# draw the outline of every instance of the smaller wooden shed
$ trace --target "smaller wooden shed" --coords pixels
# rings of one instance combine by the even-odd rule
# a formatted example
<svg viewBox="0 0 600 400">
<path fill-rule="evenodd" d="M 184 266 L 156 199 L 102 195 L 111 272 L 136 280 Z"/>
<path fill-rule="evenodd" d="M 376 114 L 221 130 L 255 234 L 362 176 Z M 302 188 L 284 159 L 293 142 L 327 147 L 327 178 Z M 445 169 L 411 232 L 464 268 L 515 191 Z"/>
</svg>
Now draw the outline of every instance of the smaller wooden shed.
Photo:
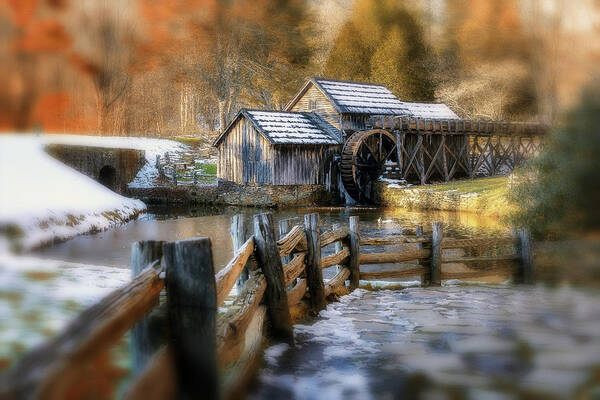
<svg viewBox="0 0 600 400">
<path fill-rule="evenodd" d="M 328 185 L 337 181 L 337 177 L 332 176 L 335 156 L 340 153 L 342 144 L 341 132 L 330 124 L 314 113 L 296 112 L 263 111 L 242 109 L 218 138 L 214 144 L 218 151 L 217 175 L 219 179 L 240 184 L 303 185 L 314 184 Z"/>
</svg>

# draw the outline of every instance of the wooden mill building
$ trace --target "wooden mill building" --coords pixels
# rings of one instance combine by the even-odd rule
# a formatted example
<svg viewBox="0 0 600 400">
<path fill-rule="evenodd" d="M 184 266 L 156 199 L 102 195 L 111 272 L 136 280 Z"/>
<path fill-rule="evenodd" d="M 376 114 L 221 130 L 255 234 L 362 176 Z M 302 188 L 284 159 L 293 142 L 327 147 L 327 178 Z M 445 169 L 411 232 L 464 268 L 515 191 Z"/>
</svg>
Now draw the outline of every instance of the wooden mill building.
<svg viewBox="0 0 600 400">
<path fill-rule="evenodd" d="M 426 119 L 455 119 L 459 118 L 449 107 L 442 103 L 418 103 L 401 101 L 385 86 L 378 84 L 364 83 L 315 78 L 311 78 L 287 105 L 286 111 L 312 112 L 318 115 L 341 131 L 347 133 L 367 129 L 368 120 L 374 116 L 399 116 Z"/>
<path fill-rule="evenodd" d="M 285 111 L 241 110 L 214 143 L 218 150 L 217 176 L 221 180 L 239 184 L 284 185 L 326 185 L 327 190 L 338 188 L 341 182 L 338 171 L 340 157 L 345 140 L 354 132 L 367 129 L 369 118 L 376 116 L 398 116 L 429 119 L 457 119 L 457 115 L 444 104 L 413 103 L 401 101 L 384 85 L 312 78 L 301 89 L 288 104 Z"/>
</svg>

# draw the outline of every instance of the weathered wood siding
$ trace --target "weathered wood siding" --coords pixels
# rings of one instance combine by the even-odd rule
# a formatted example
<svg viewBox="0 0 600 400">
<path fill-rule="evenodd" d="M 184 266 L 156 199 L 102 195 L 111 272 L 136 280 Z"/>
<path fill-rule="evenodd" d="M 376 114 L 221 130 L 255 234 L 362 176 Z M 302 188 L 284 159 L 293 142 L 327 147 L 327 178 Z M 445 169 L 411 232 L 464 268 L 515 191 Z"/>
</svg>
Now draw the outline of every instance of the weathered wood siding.
<svg viewBox="0 0 600 400">
<path fill-rule="evenodd" d="M 241 118 L 231 129 L 229 133 L 218 147 L 218 155 L 217 174 L 218 178 L 238 183 L 272 183 L 272 149 L 271 145 L 252 125 L 247 119 Z"/>
<path fill-rule="evenodd" d="M 342 122 L 341 131 L 357 131 L 366 129 L 367 123 L 372 115 L 360 114 L 342 114 Z"/>
<path fill-rule="evenodd" d="M 326 96 L 312 84 L 310 86 L 304 94 L 292 107 L 289 111 L 304 112 L 313 112 L 340 130 L 340 115 Z M 312 108 L 310 103 L 315 104 Z"/>
<path fill-rule="evenodd" d="M 304 145 L 300 146 L 286 145 L 274 146 L 273 153 L 273 165 L 274 169 L 273 184 L 280 185 L 324 184 L 329 187 L 333 184 L 337 184 L 337 177 L 333 163 L 334 155 L 341 151 L 340 146 L 320 146 L 316 145 L 310 146 Z"/>
</svg>

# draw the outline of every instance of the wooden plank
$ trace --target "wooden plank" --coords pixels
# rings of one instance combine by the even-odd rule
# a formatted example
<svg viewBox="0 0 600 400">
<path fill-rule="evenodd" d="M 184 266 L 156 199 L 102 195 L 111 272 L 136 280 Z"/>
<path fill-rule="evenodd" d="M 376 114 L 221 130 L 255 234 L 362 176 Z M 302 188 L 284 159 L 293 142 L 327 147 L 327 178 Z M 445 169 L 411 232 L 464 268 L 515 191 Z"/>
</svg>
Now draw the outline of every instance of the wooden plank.
<svg viewBox="0 0 600 400">
<path fill-rule="evenodd" d="M 321 235 L 321 247 L 324 247 L 332 243 L 340 241 L 346 239 L 349 235 L 349 230 L 346 228 L 340 228 L 331 231 L 325 232 Z"/>
<path fill-rule="evenodd" d="M 307 240 L 306 273 L 312 311 L 316 313 L 325 308 L 327 304 L 325 297 L 323 280 L 320 262 L 321 262 L 321 246 L 320 239 L 319 216 L 317 213 L 304 215 L 305 232 Z"/>
<path fill-rule="evenodd" d="M 219 395 L 217 370 L 216 333 L 217 294 L 210 238 L 197 238 L 163 244 L 163 251 L 166 270 L 167 302 L 169 315 L 170 341 L 173 352 L 177 374 L 178 390 L 178 398 L 195 398 L 200 392 L 206 399 L 217 399 Z"/>
<path fill-rule="evenodd" d="M 432 225 L 432 238 L 431 261 L 431 279 L 430 284 L 438 286 L 441 285 L 441 274 L 442 252 L 442 248 L 441 244 L 443 239 L 443 228 L 441 222 L 434 222 Z"/>
<path fill-rule="evenodd" d="M 220 316 L 217 322 L 216 334 L 217 340 L 217 350 L 219 363 L 223 366 L 240 357 L 243 348 L 245 332 L 262 300 L 267 287 L 267 283 L 265 277 L 258 272 L 253 272 L 240 294 L 224 315 Z"/>
<path fill-rule="evenodd" d="M 518 255 L 504 255 L 502 256 L 491 256 L 469 257 L 446 258 L 442 258 L 441 263 L 470 263 L 485 262 L 508 261 L 513 261 L 521 259 Z"/>
<path fill-rule="evenodd" d="M 291 307 L 295 306 L 305 296 L 307 289 L 307 279 L 300 279 L 295 286 L 287 291 L 288 302 L 288 306 Z"/>
<path fill-rule="evenodd" d="M 442 242 L 442 248 L 445 249 L 454 248 L 477 247 L 488 247 L 505 245 L 509 245 L 514 243 L 515 239 L 508 237 L 498 237 L 494 238 L 489 238 L 467 239 L 455 239 L 445 238 Z"/>
<path fill-rule="evenodd" d="M 333 278 L 329 280 L 325 286 L 325 295 L 328 296 L 333 293 L 337 293 L 340 289 L 344 287 L 346 281 L 351 276 L 351 271 L 346 267 L 345 267 L 340 269 L 340 270 Z"/>
<path fill-rule="evenodd" d="M 421 275 L 427 273 L 427 269 L 422 266 L 416 266 L 414 267 L 408 267 L 400 269 L 379 271 L 371 271 L 369 272 L 361 271 L 361 279 L 366 280 L 382 279 L 399 278 Z"/>
<path fill-rule="evenodd" d="M 323 257 L 320 264 L 322 269 L 337 265 L 343 264 L 349 260 L 350 256 L 350 251 L 348 247 L 344 247 L 342 250 L 336 253 L 329 256 Z"/>
<path fill-rule="evenodd" d="M 145 316 L 140 319 L 133 327 L 131 331 L 132 371 L 135 376 L 141 372 L 148 361 L 161 346 L 161 338 L 159 333 L 153 330 L 147 317 Z M 139 275 L 145 268 L 156 263 L 160 263 L 162 256 L 162 249 L 163 241 L 140 241 L 133 244 L 131 250 L 131 267 L 132 279 Z M 152 307 L 156 307 L 159 304 L 158 297 Z"/>
<path fill-rule="evenodd" d="M 281 258 L 282 255 L 278 249 L 274 231 L 273 217 L 271 213 L 262 213 L 254 216 L 254 235 L 257 259 L 266 279 L 267 285 L 265 300 L 268 308 L 268 313 L 271 324 L 270 325 L 271 336 L 276 340 L 293 344 L 293 333 L 290 314 L 287 302 Z"/>
<path fill-rule="evenodd" d="M 244 214 L 238 214 L 233 216 L 231 220 L 230 233 L 232 240 L 232 245 L 235 253 L 246 241 L 246 235 L 247 231 L 246 224 L 246 218 Z M 236 285 L 239 291 L 243 285 L 248 278 L 248 270 L 244 265 L 240 274 L 237 280 Z"/>
<path fill-rule="evenodd" d="M 235 253 L 233 258 L 227 265 L 216 274 L 217 300 L 217 307 L 220 307 L 231 291 L 234 284 L 239 283 L 238 277 L 246 267 L 248 260 L 254 251 L 254 240 L 251 236 Z"/>
<path fill-rule="evenodd" d="M 293 283 L 305 270 L 305 263 L 306 253 L 300 253 L 295 255 L 291 261 L 287 264 L 283 266 L 284 276 L 285 285 L 286 287 Z"/>
<path fill-rule="evenodd" d="M 382 252 L 374 253 L 360 254 L 360 265 L 373 264 L 396 263 L 409 261 L 413 261 L 429 257 L 431 255 L 431 251 L 427 250 L 406 250 L 408 251 L 396 252 Z"/>
<path fill-rule="evenodd" d="M 351 273 L 350 280 L 350 291 L 352 291 L 359 286 L 360 276 L 360 238 L 359 216 L 351 216 L 349 219 L 350 241 L 350 255 L 349 268 Z"/>
<path fill-rule="evenodd" d="M 295 251 L 302 251 L 306 250 L 306 236 L 304 231 L 301 226 L 296 225 L 291 229 L 289 233 L 279 240 L 277 243 L 279 250 L 280 256 L 283 257 Z"/>
<path fill-rule="evenodd" d="M 442 271 L 441 279 L 445 280 L 452 279 L 470 279 L 496 275 L 509 274 L 514 271 L 514 268 L 508 268 L 505 266 L 497 266 L 479 270 L 466 271 L 450 272 L 446 272 Z"/>
<path fill-rule="evenodd" d="M 385 237 L 361 237 L 360 242 L 360 246 L 373 245 L 378 246 L 387 245 L 391 245 L 411 243 L 425 243 L 430 241 L 432 239 L 425 237 L 420 237 L 398 236 L 387 236 Z"/>
</svg>

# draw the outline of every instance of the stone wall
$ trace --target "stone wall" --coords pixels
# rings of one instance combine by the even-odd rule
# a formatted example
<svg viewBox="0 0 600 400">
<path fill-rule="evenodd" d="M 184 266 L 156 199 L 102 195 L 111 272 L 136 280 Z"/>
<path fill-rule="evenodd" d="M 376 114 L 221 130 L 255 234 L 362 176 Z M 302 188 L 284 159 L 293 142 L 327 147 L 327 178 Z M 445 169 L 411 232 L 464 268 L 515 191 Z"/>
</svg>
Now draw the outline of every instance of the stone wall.
<svg viewBox="0 0 600 400">
<path fill-rule="evenodd" d="M 182 203 L 195 204 L 214 204 L 244 206 L 273 207 L 298 206 L 333 205 L 336 201 L 335 193 L 329 192 L 324 185 L 279 185 L 257 184 L 238 184 L 227 181 L 220 181 L 218 185 L 206 186 L 169 186 L 150 188 L 130 188 L 127 194 L 148 203 L 155 204 Z"/>
<path fill-rule="evenodd" d="M 127 192 L 127 184 L 133 180 L 146 161 L 144 151 L 140 150 L 96 147 L 60 144 L 50 144 L 46 146 L 46 150 L 50 155 L 73 168 L 108 187 L 115 192 L 123 194 Z"/>
</svg>

